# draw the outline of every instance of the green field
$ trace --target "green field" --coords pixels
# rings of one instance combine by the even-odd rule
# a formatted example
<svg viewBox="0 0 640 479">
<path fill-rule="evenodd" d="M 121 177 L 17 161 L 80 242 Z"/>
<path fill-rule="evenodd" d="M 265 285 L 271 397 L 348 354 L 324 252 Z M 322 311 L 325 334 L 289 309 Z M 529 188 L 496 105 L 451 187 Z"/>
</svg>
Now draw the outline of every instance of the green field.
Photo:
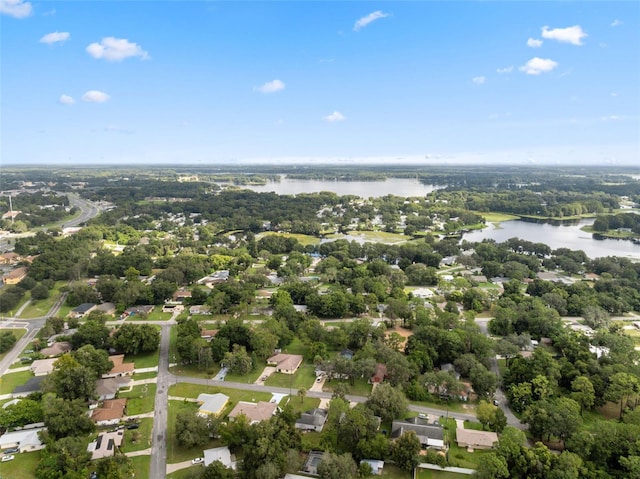
<svg viewBox="0 0 640 479">
<path fill-rule="evenodd" d="M 124 363 L 134 363 L 136 368 L 140 369 L 142 368 L 157 367 L 159 363 L 159 349 L 149 353 L 141 353 L 137 355 L 127 355 L 124 360 Z"/>
<path fill-rule="evenodd" d="M 154 410 L 155 397 L 156 391 L 156 384 L 146 384 L 142 385 L 134 386 L 131 391 L 123 392 L 118 393 L 120 398 L 127 398 L 127 414 L 128 416 L 148 413 Z"/>
<path fill-rule="evenodd" d="M 26 453 L 15 454 L 15 460 L 8 462 L 0 463 L 0 477 L 3 479 L 35 479 L 35 471 L 41 457 L 41 452 L 39 451 Z"/>
<path fill-rule="evenodd" d="M 130 458 L 133 466 L 135 477 L 137 479 L 150 479 L 150 456 L 139 456 Z"/>
<path fill-rule="evenodd" d="M 199 469 L 203 468 L 202 467 L 201 465 L 198 465 L 183 469 L 167 475 L 165 479 L 183 479 L 188 478 L 193 471 Z"/>
<path fill-rule="evenodd" d="M 265 385 L 277 387 L 288 387 L 296 389 L 303 387 L 308 389 L 312 386 L 316 379 L 314 366 L 310 364 L 303 364 L 294 375 L 292 375 L 281 373 L 274 373 L 265 381 Z"/>
<path fill-rule="evenodd" d="M 362 396 L 366 397 L 370 394 L 372 389 L 372 385 L 368 383 L 368 380 L 364 379 L 356 379 L 353 385 L 349 383 L 349 381 L 334 379 L 330 381 L 329 380 L 325 381 L 323 388 L 323 392 L 332 392 L 336 384 L 343 383 L 348 387 L 347 394 Z"/>
<path fill-rule="evenodd" d="M 156 378 L 157 376 L 157 372 L 146 372 L 144 373 L 134 373 L 134 380 L 139 380 Z"/>
<path fill-rule="evenodd" d="M 426 469 L 419 469 L 417 475 L 417 479 L 466 479 L 473 477 L 465 474 L 460 474 L 451 472 L 441 471 Z"/>
<path fill-rule="evenodd" d="M 185 383 L 178 383 L 178 384 L 170 386 L 169 391 L 170 396 L 178 397 L 195 398 L 202 393 L 222 393 L 230 397 L 230 403 L 236 403 L 239 401 L 247 401 L 251 402 L 260 401 L 268 401 L 272 398 L 272 393 L 264 392 L 248 391 L 211 386 L 207 386 Z"/>
<path fill-rule="evenodd" d="M 254 383 L 261 375 L 263 370 L 266 364 L 264 365 L 257 365 L 256 368 L 245 375 L 239 375 L 230 373 L 226 375 L 225 380 L 229 382 L 246 383 Z"/>
<path fill-rule="evenodd" d="M 496 212 L 483 212 L 479 214 L 484 218 L 486 222 L 497 223 L 501 223 L 499 222 L 514 220 L 519 218 L 519 216 L 504 213 Z"/>
<path fill-rule="evenodd" d="M 265 236 L 276 235 L 295 239 L 304 246 L 309 245 L 315 245 L 320 243 L 320 239 L 313 236 L 302 234 L 282 233 L 270 232 L 261 233 L 256 236 L 256 241 Z"/>
<path fill-rule="evenodd" d="M 42 300 L 32 300 L 30 304 L 24 309 L 21 315 L 21 318 L 33 318 L 45 316 L 48 313 L 55 303 L 60 297 L 61 293 L 60 289 L 68 284 L 66 281 L 57 281 L 53 289 L 49 293 L 49 298 Z"/>
<path fill-rule="evenodd" d="M 12 392 L 15 387 L 25 384 L 33 375 L 31 371 L 19 371 L 21 372 L 8 373 L 4 374 L 0 379 L 0 395 L 4 394 L 8 394 Z"/>
<path fill-rule="evenodd" d="M 139 428 L 132 430 L 125 430 L 125 439 L 121 449 L 124 453 L 148 449 L 151 447 L 151 438 L 153 423 L 153 418 L 144 418 L 139 420 L 138 419 Z M 137 441 L 133 441 L 134 437 Z"/>
<path fill-rule="evenodd" d="M 280 407 L 284 407 L 285 405 L 290 404 L 294 412 L 301 413 L 309 410 L 318 407 L 320 403 L 320 398 L 315 398 L 305 397 L 303 401 L 294 393 L 293 397 L 286 396 L 280 403 Z"/>
</svg>

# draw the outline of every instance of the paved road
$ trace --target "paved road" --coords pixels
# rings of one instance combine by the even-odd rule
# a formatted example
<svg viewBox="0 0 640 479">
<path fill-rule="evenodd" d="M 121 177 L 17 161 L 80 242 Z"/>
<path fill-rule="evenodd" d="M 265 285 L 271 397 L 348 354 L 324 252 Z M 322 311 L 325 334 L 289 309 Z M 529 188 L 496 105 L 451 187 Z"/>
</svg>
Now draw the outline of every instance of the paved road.
<svg viewBox="0 0 640 479">
<path fill-rule="evenodd" d="M 155 322 L 161 326 L 161 334 L 156 394 L 154 411 L 155 411 L 152 436 L 151 458 L 150 471 L 150 477 L 156 479 L 164 479 L 166 475 L 167 454 L 166 443 L 168 416 L 167 418 L 168 394 L 169 385 L 173 383 L 172 376 L 169 372 L 169 355 L 170 333 L 170 326 L 175 323 L 175 318 L 178 313 L 175 313 L 170 322 Z"/>
<path fill-rule="evenodd" d="M 92 203 L 79 197 L 77 194 L 70 193 L 67 194 L 71 206 L 77 207 L 80 211 L 80 215 L 71 220 L 64 222 L 64 227 L 74 227 L 79 226 L 100 213 L 100 208 Z"/>
</svg>

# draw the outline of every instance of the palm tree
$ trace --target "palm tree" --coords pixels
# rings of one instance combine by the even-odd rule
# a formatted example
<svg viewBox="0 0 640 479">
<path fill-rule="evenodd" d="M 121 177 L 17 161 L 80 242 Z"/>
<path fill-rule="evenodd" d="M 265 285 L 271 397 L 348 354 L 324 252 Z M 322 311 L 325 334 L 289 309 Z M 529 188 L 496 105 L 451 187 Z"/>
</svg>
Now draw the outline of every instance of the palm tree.
<svg viewBox="0 0 640 479">
<path fill-rule="evenodd" d="M 302 387 L 298 390 L 298 393 L 297 393 L 300 398 L 301 403 L 303 402 L 305 397 L 306 397 L 307 393 L 308 392 L 306 388 Z"/>
</svg>

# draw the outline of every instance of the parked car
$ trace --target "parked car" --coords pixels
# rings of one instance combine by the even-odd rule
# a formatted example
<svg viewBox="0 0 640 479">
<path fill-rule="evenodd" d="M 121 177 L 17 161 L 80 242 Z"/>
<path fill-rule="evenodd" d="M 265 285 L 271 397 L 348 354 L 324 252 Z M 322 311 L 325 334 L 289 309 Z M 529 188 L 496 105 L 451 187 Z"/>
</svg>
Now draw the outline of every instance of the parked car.
<svg viewBox="0 0 640 479">
<path fill-rule="evenodd" d="M 5 449 L 3 452 L 5 455 L 8 454 L 15 453 L 19 453 L 20 451 L 19 447 L 12 447 L 14 448 Z"/>
<path fill-rule="evenodd" d="M 134 423 L 126 425 L 128 426 L 125 427 L 130 430 L 134 429 L 138 429 L 140 424 Z"/>
<path fill-rule="evenodd" d="M 6 455 L 2 457 L 1 462 L 5 462 L 10 461 L 16 458 L 15 457 L 14 455 Z"/>
<path fill-rule="evenodd" d="M 193 465 L 198 464 L 202 464 L 204 461 L 205 460 L 201 457 L 197 457 L 199 458 L 196 458 L 191 461 Z"/>
</svg>

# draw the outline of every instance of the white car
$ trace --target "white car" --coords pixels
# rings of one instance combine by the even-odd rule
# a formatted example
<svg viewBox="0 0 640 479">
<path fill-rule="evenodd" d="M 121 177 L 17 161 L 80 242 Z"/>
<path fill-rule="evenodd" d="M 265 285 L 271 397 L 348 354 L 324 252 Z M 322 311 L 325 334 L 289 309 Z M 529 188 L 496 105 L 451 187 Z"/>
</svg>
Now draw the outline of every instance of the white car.
<svg viewBox="0 0 640 479">
<path fill-rule="evenodd" d="M 204 461 L 205 460 L 201 457 L 197 457 L 199 458 L 196 458 L 191 461 L 193 465 L 198 464 L 202 464 Z"/>
<path fill-rule="evenodd" d="M 1 462 L 5 462 L 10 461 L 16 458 L 15 457 L 14 455 L 6 455 L 2 457 Z"/>
</svg>

